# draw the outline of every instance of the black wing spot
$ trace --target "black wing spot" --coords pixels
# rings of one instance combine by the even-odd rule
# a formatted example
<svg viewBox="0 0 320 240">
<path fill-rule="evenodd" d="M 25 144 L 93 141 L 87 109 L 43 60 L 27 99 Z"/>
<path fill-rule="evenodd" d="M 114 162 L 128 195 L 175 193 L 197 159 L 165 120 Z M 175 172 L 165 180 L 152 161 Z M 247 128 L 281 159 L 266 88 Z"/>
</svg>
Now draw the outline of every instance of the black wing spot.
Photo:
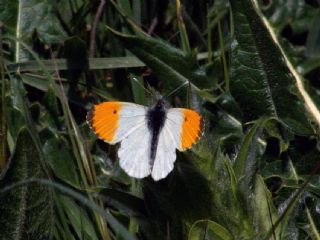
<svg viewBox="0 0 320 240">
<path fill-rule="evenodd" d="M 113 113 L 116 114 L 117 112 L 117 110 L 114 110 Z"/>
<path fill-rule="evenodd" d="M 187 122 L 187 118 L 185 118 L 185 122 Z"/>
</svg>

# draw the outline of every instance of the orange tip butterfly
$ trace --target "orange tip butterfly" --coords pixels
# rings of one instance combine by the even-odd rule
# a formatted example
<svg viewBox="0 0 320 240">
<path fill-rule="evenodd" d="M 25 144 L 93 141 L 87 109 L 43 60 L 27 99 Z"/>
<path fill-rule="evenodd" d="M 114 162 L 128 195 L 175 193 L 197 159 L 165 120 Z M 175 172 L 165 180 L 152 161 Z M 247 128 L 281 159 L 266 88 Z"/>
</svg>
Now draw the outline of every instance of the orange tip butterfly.
<svg viewBox="0 0 320 240">
<path fill-rule="evenodd" d="M 180 151 L 185 151 L 195 144 L 201 136 L 203 131 L 203 123 L 201 115 L 195 111 L 183 108 L 172 108 L 166 109 L 163 98 L 159 98 L 154 106 L 148 107 L 132 103 L 114 101 L 104 102 L 96 105 L 87 113 L 87 121 L 90 127 L 99 138 L 110 144 L 121 143 L 118 153 L 121 168 L 131 177 L 140 178 L 144 178 L 151 174 L 152 178 L 157 181 L 166 177 L 173 169 L 176 158 L 176 148 Z"/>
</svg>

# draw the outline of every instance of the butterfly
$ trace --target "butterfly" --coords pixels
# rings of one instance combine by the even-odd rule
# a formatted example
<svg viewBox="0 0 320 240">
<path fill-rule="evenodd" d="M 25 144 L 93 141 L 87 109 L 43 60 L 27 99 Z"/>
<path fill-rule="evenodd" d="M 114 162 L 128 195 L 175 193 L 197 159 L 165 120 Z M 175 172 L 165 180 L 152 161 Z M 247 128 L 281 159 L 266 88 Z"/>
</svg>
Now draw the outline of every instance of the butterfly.
<svg viewBox="0 0 320 240">
<path fill-rule="evenodd" d="M 110 144 L 121 143 L 118 151 L 118 155 L 120 166 L 129 176 L 136 178 L 143 178 L 151 175 L 155 181 L 165 178 L 173 169 L 176 158 L 176 148 L 180 151 L 184 151 L 192 147 L 202 135 L 203 131 L 203 121 L 200 114 L 190 109 L 180 108 L 166 108 L 164 100 L 160 97 L 154 106 L 150 107 L 127 102 L 113 101 L 103 102 L 94 106 L 87 114 L 87 122 L 90 127 L 97 136 L 99 138 Z"/>
</svg>

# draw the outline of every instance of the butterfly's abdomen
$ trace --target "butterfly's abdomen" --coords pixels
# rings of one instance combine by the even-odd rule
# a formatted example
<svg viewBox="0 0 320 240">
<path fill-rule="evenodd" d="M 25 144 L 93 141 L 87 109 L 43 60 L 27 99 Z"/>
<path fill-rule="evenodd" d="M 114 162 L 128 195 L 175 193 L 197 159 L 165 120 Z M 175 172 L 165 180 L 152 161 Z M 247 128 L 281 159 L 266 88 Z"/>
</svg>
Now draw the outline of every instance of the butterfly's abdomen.
<svg viewBox="0 0 320 240">
<path fill-rule="evenodd" d="M 150 165 L 152 166 L 156 156 L 157 149 L 160 132 L 164 125 L 166 118 L 166 112 L 164 106 L 163 100 L 159 100 L 155 106 L 149 109 L 147 113 L 147 117 L 148 129 L 150 130 L 151 134 L 151 142 L 150 161 Z"/>
</svg>

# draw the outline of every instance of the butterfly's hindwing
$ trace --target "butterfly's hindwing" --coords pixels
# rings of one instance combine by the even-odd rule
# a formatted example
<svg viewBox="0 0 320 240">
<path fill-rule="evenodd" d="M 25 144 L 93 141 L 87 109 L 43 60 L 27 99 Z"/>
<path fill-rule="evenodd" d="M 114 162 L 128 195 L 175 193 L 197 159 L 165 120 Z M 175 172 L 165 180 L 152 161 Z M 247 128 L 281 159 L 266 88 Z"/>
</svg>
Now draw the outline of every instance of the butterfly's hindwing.
<svg viewBox="0 0 320 240">
<path fill-rule="evenodd" d="M 119 159 L 121 168 L 130 176 L 138 178 L 143 178 L 149 175 L 151 170 L 150 165 L 150 139 L 151 137 L 150 132 L 146 127 L 146 125 L 140 127 L 133 132 L 122 140 L 118 154 Z"/>
</svg>

